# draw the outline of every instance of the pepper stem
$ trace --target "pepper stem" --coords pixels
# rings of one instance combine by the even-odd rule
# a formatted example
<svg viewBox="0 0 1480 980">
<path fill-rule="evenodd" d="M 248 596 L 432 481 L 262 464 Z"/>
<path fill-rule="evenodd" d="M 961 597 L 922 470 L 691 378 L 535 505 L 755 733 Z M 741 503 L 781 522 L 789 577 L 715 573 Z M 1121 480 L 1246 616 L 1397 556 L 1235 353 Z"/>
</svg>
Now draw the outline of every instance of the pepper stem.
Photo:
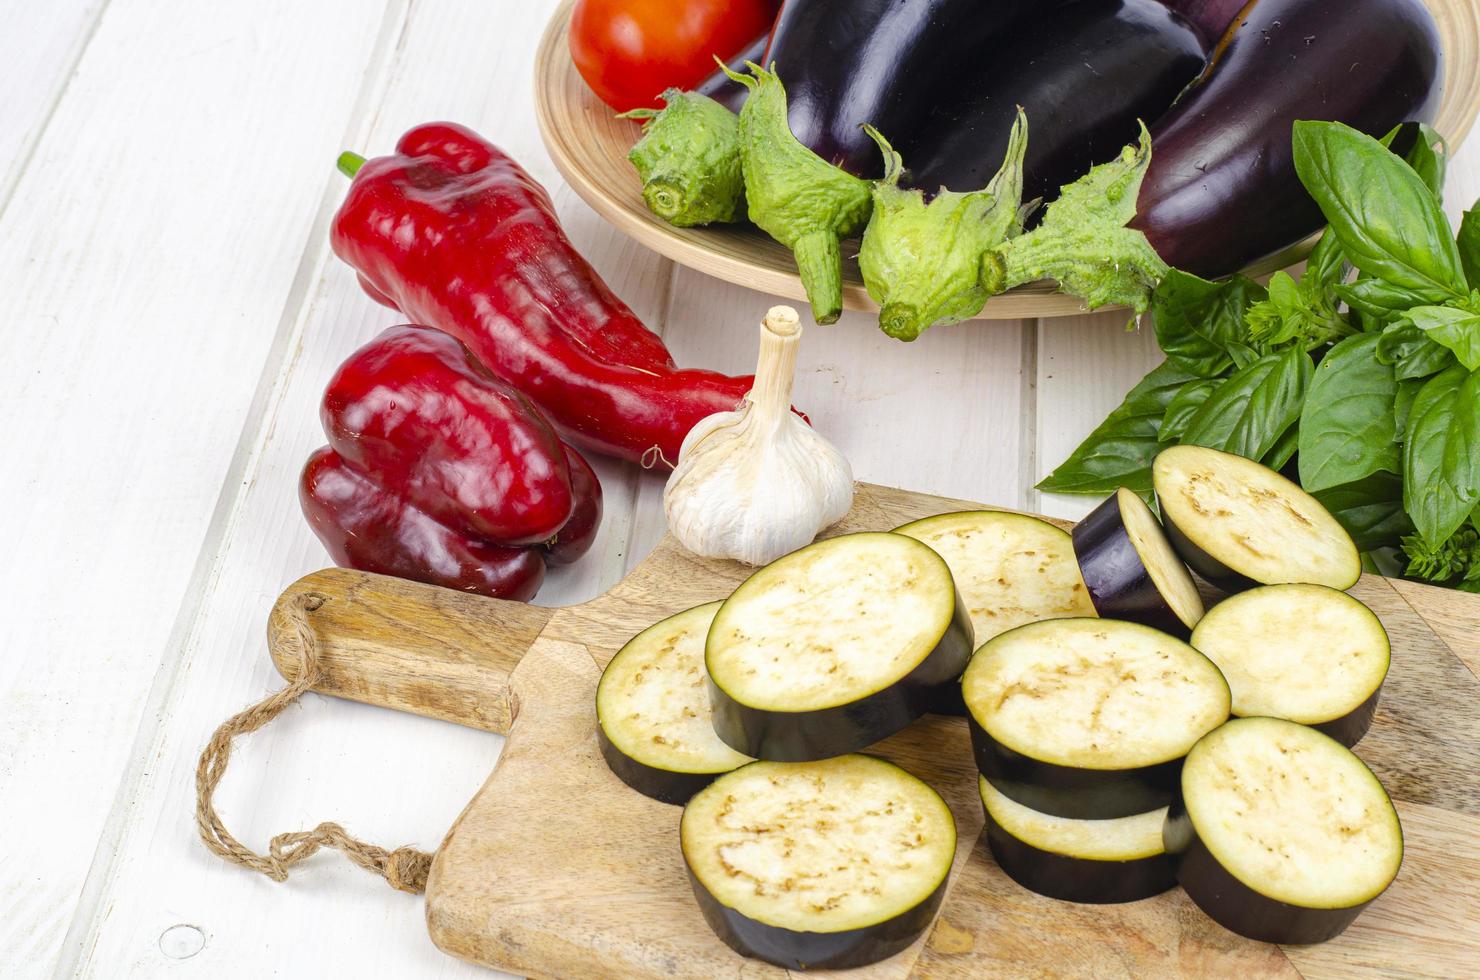
<svg viewBox="0 0 1480 980">
<path fill-rule="evenodd" d="M 747 397 L 760 417 L 775 423 L 789 415 L 797 354 L 802 329 L 797 311 L 790 306 L 775 306 L 768 311 L 760 327 L 760 346 L 754 384 Z"/>
<path fill-rule="evenodd" d="M 336 163 L 337 167 L 345 176 L 353 178 L 366 161 L 364 157 L 350 151 L 340 153 Z"/>
<path fill-rule="evenodd" d="M 803 285 L 811 305 L 814 321 L 819 324 L 831 324 L 838 320 L 842 308 L 841 285 L 841 258 L 838 236 L 833 230 L 826 228 L 803 235 L 797 239 L 793 251 Z"/>
</svg>

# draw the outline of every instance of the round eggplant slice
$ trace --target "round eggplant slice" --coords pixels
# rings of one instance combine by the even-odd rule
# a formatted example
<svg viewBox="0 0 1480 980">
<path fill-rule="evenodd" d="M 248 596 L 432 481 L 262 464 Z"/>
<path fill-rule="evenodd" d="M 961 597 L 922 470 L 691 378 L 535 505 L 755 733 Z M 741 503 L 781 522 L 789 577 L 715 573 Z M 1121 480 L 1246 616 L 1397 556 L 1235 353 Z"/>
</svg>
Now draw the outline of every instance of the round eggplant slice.
<svg viewBox="0 0 1480 980">
<path fill-rule="evenodd" d="M 956 847 L 956 830 L 950 810 L 939 794 L 917 778 L 890 763 L 869 756 L 849 755 L 811 763 L 756 762 L 721 777 L 690 800 L 681 819 L 680 842 L 694 893 L 707 923 L 725 943 L 740 953 L 791 969 L 857 967 L 883 959 L 907 947 L 929 926 L 943 898 Z"/>
<path fill-rule="evenodd" d="M 704 672 L 703 654 L 706 635 L 720 603 L 714 602 L 676 614 L 644 630 L 622 647 L 603 672 L 596 694 L 598 739 L 604 759 L 614 774 L 642 794 L 667 803 L 681 804 L 720 775 L 752 761 L 720 740 L 713 729 Z"/>
<path fill-rule="evenodd" d="M 972 629 L 945 560 L 915 538 L 886 531 L 846 535 L 809 545 L 753 573 L 721 606 L 708 633 L 705 657 L 715 732 L 732 748 L 756 758 L 786 761 L 816 760 L 855 751 L 897 732 L 937 704 L 956 683 L 972 653 Z"/>
<path fill-rule="evenodd" d="M 1075 527 L 1071 535 L 1080 573 L 1099 616 L 1140 623 L 1185 639 L 1204 614 L 1204 603 L 1187 568 L 1168 541 L 1158 520 L 1141 497 L 1122 487 Z"/>
<path fill-rule="evenodd" d="M 1006 874 L 1025 888 L 1048 897 L 1082 903 L 1104 904 L 1135 901 L 1164 892 L 1177 884 L 1172 868 L 1164 853 L 1163 830 L 1167 808 L 1119 818 L 1102 820 L 1077 820 L 1039 813 L 1005 796 L 983 777 L 979 777 L 979 788 L 986 816 L 986 839 L 996 861 Z"/>
<path fill-rule="evenodd" d="M 1242 717 L 1267 716 L 1285 719 L 1314 727 L 1348 747 L 1360 740 L 1369 728 L 1390 663 L 1390 640 L 1378 617 L 1362 603 L 1344 592 L 1323 586 L 1292 584 L 1257 588 L 1226 599 L 1213 608 L 1193 633 L 1191 643 L 1218 665 L 1231 686 L 1233 715 Z"/>
<path fill-rule="evenodd" d="M 1104 619 L 1061 619 L 1027 625 L 998 636 L 976 652 L 962 680 L 977 767 L 1005 796 L 1044 814 L 1097 821 L 1143 813 L 1169 804 L 1183 755 L 1202 736 L 1229 717 L 1230 688 L 1215 665 L 1187 643 L 1143 625 Z"/>
<path fill-rule="evenodd" d="M 1007 630 L 1031 622 L 1054 618 L 1094 616 L 1095 610 L 1079 574 L 1069 534 L 1053 524 L 1031 516 L 999 511 L 967 511 L 939 515 L 903 525 L 895 530 L 925 543 L 945 559 L 968 611 L 978 645 Z M 953 685 L 935 711 L 959 716 L 965 714 L 959 685 Z"/>
<path fill-rule="evenodd" d="M 1153 482 L 1166 533 L 1176 551 L 1196 574 L 1231 593 L 1262 584 L 1309 583 L 1345 590 L 1356 583 L 1361 573 L 1360 556 L 1349 534 L 1322 505 L 1289 479 L 1253 460 L 1216 450 L 1187 445 L 1162 450 L 1153 463 Z"/>
<path fill-rule="evenodd" d="M 1322 942 L 1338 935 L 1395 879 L 1402 861 L 1403 841 L 1398 815 L 1383 786 L 1361 760 L 1337 742 L 1314 729 L 1281 719 L 1249 718 L 1232 720 L 1200 741 L 1186 759 L 1164 833 L 1166 847 L 1182 887 L 1199 907 L 1222 926 L 1249 938 L 1269 942 L 1300 944 Z"/>
</svg>

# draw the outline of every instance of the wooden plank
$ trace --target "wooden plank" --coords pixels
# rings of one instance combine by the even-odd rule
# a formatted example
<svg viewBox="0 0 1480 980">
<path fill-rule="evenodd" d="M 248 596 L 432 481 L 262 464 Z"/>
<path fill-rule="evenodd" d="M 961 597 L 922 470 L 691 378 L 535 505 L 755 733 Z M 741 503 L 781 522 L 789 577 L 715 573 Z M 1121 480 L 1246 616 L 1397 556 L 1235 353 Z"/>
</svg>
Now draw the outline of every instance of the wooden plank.
<svg viewBox="0 0 1480 980">
<path fill-rule="evenodd" d="M 5 11 L 5 31 L 0 34 L 0 103 L 0 215 L 24 169 L 90 38 L 108 0 L 56 0 L 45 3 L 20 3 L 8 5 Z"/>
<path fill-rule="evenodd" d="M 327 176 L 323 163 L 343 138 L 362 70 L 380 30 L 378 11 L 347 2 L 204 6 L 184 0 L 117 0 L 103 17 L 0 219 L 0 275 L 13 354 L 0 362 L 0 411 L 17 423 L 7 439 L 0 535 L 8 547 L 0 584 L 6 596 L 5 657 L 0 659 L 0 869 L 0 957 L 21 974 L 51 973 L 101 839 L 178 610 L 191 599 L 196 563 L 269 351 L 296 292 Z M 53 5 L 39 4 L 22 19 L 49 15 Z"/>
<path fill-rule="evenodd" d="M 182 627 L 181 650 L 155 725 L 141 740 L 139 754 L 150 763 L 125 790 L 116 864 L 104 871 L 92 922 L 79 931 L 78 963 L 85 976 L 158 975 L 255 978 L 274 970 L 298 975 L 487 977 L 487 971 L 450 961 L 428 943 L 418 900 L 389 890 L 327 856 L 306 866 L 287 889 L 223 864 L 199 844 L 192 821 L 194 763 L 210 730 L 226 716 L 280 683 L 262 643 L 273 595 L 297 577 L 329 563 L 299 514 L 294 488 L 303 459 L 322 441 L 316 406 L 326 379 L 349 352 L 398 318 L 361 295 L 351 271 L 331 258 L 311 279 L 267 396 L 265 414 L 252 428 L 243 478 L 227 502 L 226 530 L 198 611 Z M 497 736 L 314 696 L 241 748 L 218 802 L 232 829 L 256 848 L 278 831 L 336 818 L 368 838 L 433 847 L 486 774 L 503 742 Z M 392 47 L 360 130 L 334 134 L 366 154 L 389 153 L 400 132 L 421 121 L 444 118 L 466 122 L 500 144 L 549 185 L 570 236 L 613 287 L 650 323 L 660 324 L 669 292 L 670 265 L 617 234 L 559 184 L 540 144 L 527 94 L 533 43 L 553 4 L 470 4 L 444 0 L 416 4 L 390 30 Z M 592 553 L 575 566 L 552 571 L 538 601 L 552 605 L 591 597 L 618 579 L 625 569 L 636 471 L 624 465 L 593 459 L 603 483 L 607 517 Z M 332 204 L 343 194 L 344 180 L 332 172 L 335 143 L 321 148 L 308 171 Z M 328 935 L 359 938 L 326 943 Z"/>
</svg>

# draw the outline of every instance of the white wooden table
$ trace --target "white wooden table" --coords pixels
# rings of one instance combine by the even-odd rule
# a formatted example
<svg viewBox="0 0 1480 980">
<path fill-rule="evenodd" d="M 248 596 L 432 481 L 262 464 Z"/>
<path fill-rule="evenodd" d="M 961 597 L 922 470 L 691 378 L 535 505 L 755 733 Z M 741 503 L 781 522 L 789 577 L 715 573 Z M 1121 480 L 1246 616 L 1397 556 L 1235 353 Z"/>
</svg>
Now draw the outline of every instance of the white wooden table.
<svg viewBox="0 0 1480 980">
<path fill-rule="evenodd" d="M 382 154 L 410 124 L 441 117 L 467 123 L 504 146 L 552 189 L 572 238 L 617 291 L 669 342 L 680 362 L 741 373 L 752 367 L 755 324 L 770 298 L 680 269 L 613 233 L 561 183 L 538 140 L 529 90 L 533 48 L 554 0 L 45 0 L 3 0 L 0 39 L 0 543 L 0 965 L 4 977 L 489 977 L 434 950 L 424 931 L 420 904 L 326 852 L 281 885 L 222 863 L 199 845 L 192 823 L 193 771 L 199 749 L 219 720 L 279 684 L 262 644 L 268 606 L 284 584 L 328 561 L 298 513 L 295 477 L 308 452 L 322 442 L 315 405 L 333 366 L 396 316 L 366 299 L 327 247 L 326 224 L 346 189 L 332 162 L 343 147 Z M 1121 315 L 941 327 L 910 346 L 885 339 L 866 316 L 846 315 L 836 327 L 809 330 L 795 399 L 850 458 L 860 479 L 1073 517 L 1086 510 L 1083 501 L 1043 499 L 1031 488 L 1159 357 L 1149 332 L 1125 333 Z M 233 831 L 259 849 L 273 833 L 336 818 L 370 841 L 433 847 L 498 757 L 499 737 L 312 695 L 240 750 L 218 800 Z M 548 578 L 540 603 L 576 602 L 606 589 L 651 548 L 663 530 L 660 476 L 601 462 L 607 518 L 593 554 Z M 1480 191 L 1480 156 L 1458 156 L 1449 183 L 1453 213 Z"/>
</svg>

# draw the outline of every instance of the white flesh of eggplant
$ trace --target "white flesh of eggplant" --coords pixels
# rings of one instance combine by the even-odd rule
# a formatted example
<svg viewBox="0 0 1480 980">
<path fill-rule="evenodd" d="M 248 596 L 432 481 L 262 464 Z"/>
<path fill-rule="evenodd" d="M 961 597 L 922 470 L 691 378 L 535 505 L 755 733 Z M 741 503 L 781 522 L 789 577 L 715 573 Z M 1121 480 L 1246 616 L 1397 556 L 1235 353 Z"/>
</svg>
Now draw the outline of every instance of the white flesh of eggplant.
<svg viewBox="0 0 1480 980">
<path fill-rule="evenodd" d="M 725 601 L 710 630 L 705 661 L 711 678 L 734 700 L 754 708 L 781 711 L 806 711 L 846 704 L 880 691 L 906 676 L 935 649 L 954 615 L 956 590 L 946 561 L 921 542 L 903 535 L 885 532 L 852 534 L 824 541 L 790 554 L 753 574 Z"/>
<path fill-rule="evenodd" d="M 620 650 L 603 674 L 597 693 L 598 720 L 604 733 L 620 752 L 646 765 L 673 772 L 698 773 L 727 772 L 751 760 L 721 741 L 713 729 L 703 661 L 706 634 L 721 603 L 714 602 L 670 616 L 637 635 Z"/>
<path fill-rule="evenodd" d="M 1313 725 L 1339 718 L 1361 705 L 1384 681 L 1390 662 L 1390 640 L 1376 615 L 1358 600 L 1340 591 L 1323 586 L 1290 584 L 1256 588 L 1228 598 L 1213 608 L 1193 633 L 1192 644 L 1217 664 L 1231 685 L 1233 713 L 1240 716 L 1268 715 Z"/>
<path fill-rule="evenodd" d="M 1306 908 L 1348 908 L 1374 898 L 1395 878 L 1402 860 L 1402 832 L 1395 809 L 1380 782 L 1355 754 L 1314 729 L 1270 717 L 1234 720 L 1198 743 L 1185 761 L 1181 779 L 1184 802 L 1193 827 L 1214 858 L 1233 876 L 1270 899 Z"/>
<path fill-rule="evenodd" d="M 1190 629 L 1198 623 L 1205 612 L 1203 600 L 1191 575 L 1181 559 L 1172 548 L 1155 516 L 1141 497 L 1127 488 L 1117 490 L 1117 502 L 1125 529 L 1135 550 L 1140 557 L 1155 587 L 1178 618 Z"/>
<path fill-rule="evenodd" d="M 977 652 L 963 677 L 963 695 L 968 709 L 980 726 L 998 742 L 1033 759 L 1069 767 L 1104 770 L 1136 768 L 1178 759 L 1203 735 L 1228 718 L 1230 703 L 1229 687 L 1215 665 L 1189 645 L 1150 627 L 1114 620 L 1064 619 L 1031 624 L 996 638 Z"/>
<path fill-rule="evenodd" d="M 1164 854 L 1163 831 L 1167 808 L 1119 818 L 1096 820 L 1073 819 L 1045 814 L 1017 802 L 1001 793 L 984 777 L 979 777 L 979 789 L 985 808 L 992 820 L 1013 837 L 1039 850 L 1085 860 L 1110 861 L 1131 861 Z"/>
<path fill-rule="evenodd" d="M 791 930 L 828 933 L 867 927 L 890 919 L 927 899 L 948 875 L 955 854 L 956 830 L 948 806 L 931 787 L 890 763 L 867 756 L 849 755 L 817 762 L 799 763 L 756 762 L 721 777 L 690 800 L 681 819 L 681 842 L 689 867 L 705 889 L 723 904 L 761 923 Z"/>
<path fill-rule="evenodd" d="M 1079 573 L 1069 532 L 1027 515 L 988 511 L 971 511 L 936 516 L 907 524 L 895 530 L 924 542 L 941 555 L 948 564 L 970 616 L 978 645 L 1005 631 L 1027 623 L 1051 618 L 1095 616 L 1095 609 Z"/>
<path fill-rule="evenodd" d="M 1350 536 L 1320 503 L 1288 479 L 1261 464 L 1239 456 L 1195 446 L 1176 446 L 1160 452 L 1153 465 L 1154 482 L 1161 511 L 1194 545 L 1235 571 L 1261 584 L 1303 582 L 1345 589 L 1354 584 L 1360 576 L 1360 557 Z"/>
</svg>

